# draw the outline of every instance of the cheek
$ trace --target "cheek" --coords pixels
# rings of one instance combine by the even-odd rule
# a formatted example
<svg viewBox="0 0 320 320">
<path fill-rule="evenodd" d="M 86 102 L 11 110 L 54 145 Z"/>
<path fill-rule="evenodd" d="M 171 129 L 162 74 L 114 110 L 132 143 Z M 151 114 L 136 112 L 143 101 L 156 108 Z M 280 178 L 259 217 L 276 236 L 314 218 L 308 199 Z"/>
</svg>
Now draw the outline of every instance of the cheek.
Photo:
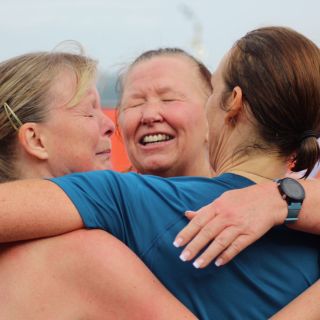
<svg viewBox="0 0 320 320">
<path fill-rule="evenodd" d="M 187 129 L 192 127 L 196 132 L 207 131 L 207 117 L 205 109 L 203 104 L 197 104 L 199 105 L 195 105 L 192 109 L 191 107 L 188 112 L 184 112 L 185 121 L 186 125 L 185 125 Z"/>
<path fill-rule="evenodd" d="M 100 125 L 96 122 L 89 122 L 91 123 L 85 122 L 87 123 L 83 123 L 82 130 L 79 132 L 74 132 L 75 144 L 79 146 L 79 148 L 83 148 L 91 151 L 94 150 L 99 143 L 101 137 L 101 133 L 102 131 Z"/>
<path fill-rule="evenodd" d="M 102 136 L 101 132 L 102 132 L 100 127 L 94 127 L 96 128 L 92 128 L 91 133 L 91 139 L 93 148 L 99 145 L 100 142 L 102 138 Z"/>
<path fill-rule="evenodd" d="M 140 113 L 135 110 L 128 110 L 121 112 L 119 116 L 119 125 L 121 133 L 126 140 L 130 140 L 133 139 L 135 130 L 138 128 L 140 121 L 139 115 Z"/>
</svg>

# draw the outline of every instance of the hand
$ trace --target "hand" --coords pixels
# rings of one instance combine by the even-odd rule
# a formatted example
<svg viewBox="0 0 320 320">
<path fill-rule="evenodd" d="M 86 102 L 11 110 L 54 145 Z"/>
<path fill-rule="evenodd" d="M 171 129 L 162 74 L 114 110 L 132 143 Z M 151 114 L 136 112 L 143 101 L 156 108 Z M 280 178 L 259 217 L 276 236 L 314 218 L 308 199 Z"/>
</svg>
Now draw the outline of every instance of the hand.
<svg viewBox="0 0 320 320">
<path fill-rule="evenodd" d="M 204 268 L 215 258 L 215 265 L 220 266 L 228 262 L 244 249 L 258 239 L 270 229 L 274 226 L 283 223 L 287 215 L 287 204 L 281 197 L 275 182 L 262 183 L 242 189 L 228 191 L 210 204 L 195 212 L 187 211 L 186 216 L 191 220 L 187 226 L 178 234 L 174 242 L 175 247 L 187 245 L 180 256 L 181 260 L 188 261 L 194 258 L 204 247 L 208 245 L 204 252 L 197 258 L 193 265 L 197 268 Z"/>
</svg>

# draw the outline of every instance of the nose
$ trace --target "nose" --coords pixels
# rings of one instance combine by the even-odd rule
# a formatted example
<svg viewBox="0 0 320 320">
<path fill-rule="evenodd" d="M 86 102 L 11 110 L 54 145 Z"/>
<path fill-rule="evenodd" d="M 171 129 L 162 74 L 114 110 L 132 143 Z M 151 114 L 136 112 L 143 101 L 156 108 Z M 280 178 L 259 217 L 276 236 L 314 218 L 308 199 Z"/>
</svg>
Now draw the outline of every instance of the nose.
<svg viewBox="0 0 320 320">
<path fill-rule="evenodd" d="M 103 135 L 108 135 L 106 136 L 111 137 L 113 134 L 115 130 L 115 126 L 113 121 L 101 110 L 101 126 Z"/>
<path fill-rule="evenodd" d="M 151 125 L 154 123 L 163 121 L 163 117 L 161 112 L 160 107 L 155 104 L 150 104 L 141 110 L 141 122 L 142 124 L 150 126 Z"/>
</svg>

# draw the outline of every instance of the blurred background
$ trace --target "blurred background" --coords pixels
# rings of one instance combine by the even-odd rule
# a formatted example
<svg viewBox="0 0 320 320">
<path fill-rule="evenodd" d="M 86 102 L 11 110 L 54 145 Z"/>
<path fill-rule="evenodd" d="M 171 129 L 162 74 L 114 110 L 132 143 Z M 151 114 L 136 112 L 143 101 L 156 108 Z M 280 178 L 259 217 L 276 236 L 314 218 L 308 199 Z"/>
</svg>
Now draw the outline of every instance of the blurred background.
<svg viewBox="0 0 320 320">
<path fill-rule="evenodd" d="M 70 39 L 79 41 L 85 48 L 88 54 L 100 61 L 101 76 L 99 86 L 104 106 L 112 107 L 116 104 L 117 96 L 114 88 L 115 78 L 119 70 L 125 66 L 144 50 L 169 46 L 178 46 L 190 52 L 205 62 L 210 69 L 214 69 L 222 56 L 236 40 L 250 30 L 259 27 L 272 24 L 289 26 L 304 34 L 320 45 L 320 2 L 315 0 L 270 0 L 266 1 L 248 0 L 237 1 L 193 0 L 82 0 L 1 0 L 0 37 L 1 41 L 0 60 L 29 51 L 42 50 L 51 50 L 62 41 Z"/>
<path fill-rule="evenodd" d="M 75 40 L 81 43 L 89 55 L 100 61 L 100 74 L 98 86 L 106 113 L 113 117 L 118 96 L 115 87 L 118 73 L 139 54 L 146 50 L 162 47 L 174 46 L 183 48 L 200 59 L 213 71 L 223 54 L 232 46 L 233 42 L 248 31 L 261 26 L 274 25 L 289 26 L 304 34 L 320 46 L 320 2 L 316 0 L 270 0 L 266 1 L 248 0 L 237 1 L 195 0 L 62 0 L 1 0 L 0 38 L 1 42 L 0 61 L 29 51 L 50 50 L 64 40 Z M 114 162 L 117 169 L 124 169 L 128 164 L 123 152 L 119 137 L 114 137 Z"/>
</svg>

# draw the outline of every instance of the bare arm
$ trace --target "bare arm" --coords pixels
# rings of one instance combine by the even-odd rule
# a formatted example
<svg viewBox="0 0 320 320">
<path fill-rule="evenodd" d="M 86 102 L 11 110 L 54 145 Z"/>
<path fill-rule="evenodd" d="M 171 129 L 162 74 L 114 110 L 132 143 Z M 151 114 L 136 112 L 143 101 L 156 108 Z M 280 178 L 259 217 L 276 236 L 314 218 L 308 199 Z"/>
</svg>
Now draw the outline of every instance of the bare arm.
<svg viewBox="0 0 320 320">
<path fill-rule="evenodd" d="M 299 220 L 295 223 L 290 225 L 290 227 L 297 230 L 304 231 L 309 233 L 320 234 L 320 180 L 317 179 L 310 180 L 300 181 L 304 187 L 306 192 L 306 197 L 303 203 L 301 211 L 299 215 Z M 281 223 L 281 218 L 278 222 Z"/>
<path fill-rule="evenodd" d="M 320 291 L 320 280 L 319 280 L 290 303 L 277 313 L 270 319 L 275 320 L 286 320 L 288 319 L 293 320 L 306 320 L 304 319 L 312 320 L 316 320 L 320 319 L 320 307 L 319 303 Z"/>
<path fill-rule="evenodd" d="M 94 234 L 89 238 L 86 236 L 79 244 L 79 249 L 74 251 L 80 252 L 81 256 L 77 253 L 73 255 L 78 256 L 79 261 L 76 265 L 85 266 L 87 268 L 81 268 L 82 275 L 74 275 L 75 282 L 83 282 L 83 287 L 87 288 L 89 294 L 100 304 L 103 311 L 101 315 L 103 319 L 107 319 L 106 314 L 114 312 L 110 319 L 152 319 L 156 320 L 173 319 L 196 319 L 196 317 L 169 292 L 150 271 L 137 256 L 122 243 L 111 235 L 101 230 L 84 230 L 80 233 Z M 84 242 L 86 243 L 85 248 L 82 248 Z"/>
<path fill-rule="evenodd" d="M 61 234 L 78 229 L 83 228 L 83 223 L 77 210 L 66 194 L 54 183 L 47 180 L 38 180 L 23 180 L 7 183 L 0 184 L 0 242 L 7 242 L 26 239 L 30 239 Z"/>
<path fill-rule="evenodd" d="M 0 319 L 22 319 L 26 320 L 47 319 L 125 319 L 138 320 L 197 319 L 194 315 L 175 298 L 155 277 L 136 255 L 118 240 L 102 230 L 78 230 L 60 236 L 25 242 L 14 245 L 6 245 L 6 249 L 0 250 L 0 277 L 1 281 L 0 292 Z"/>
<path fill-rule="evenodd" d="M 263 235 L 272 227 L 283 223 L 287 215 L 287 204 L 281 197 L 275 182 L 269 182 L 267 183 L 255 185 L 244 189 L 228 191 L 215 201 L 199 210 L 195 213 L 188 213 L 188 217 L 193 220 L 177 235 L 175 243 L 180 246 L 187 245 L 185 249 L 191 253 L 186 260 L 192 260 L 207 244 L 211 244 L 198 259 L 195 266 L 206 267 L 213 259 L 220 258 L 215 262 L 219 265 L 225 264 L 240 252 Z M 297 222 L 288 225 L 288 227 L 314 234 L 320 234 L 320 180 L 307 180 L 301 182 L 305 188 L 306 196 Z"/>
</svg>

